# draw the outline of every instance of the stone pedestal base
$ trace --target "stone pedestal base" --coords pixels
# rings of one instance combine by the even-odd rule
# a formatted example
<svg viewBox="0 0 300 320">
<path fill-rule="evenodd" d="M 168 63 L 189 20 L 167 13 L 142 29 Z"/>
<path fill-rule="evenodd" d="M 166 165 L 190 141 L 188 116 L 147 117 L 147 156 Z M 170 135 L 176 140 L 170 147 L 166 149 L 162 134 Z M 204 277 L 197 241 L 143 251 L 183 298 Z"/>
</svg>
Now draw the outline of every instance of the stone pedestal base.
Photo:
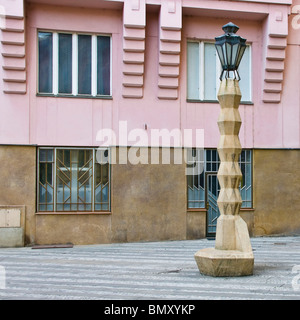
<svg viewBox="0 0 300 320">
<path fill-rule="evenodd" d="M 199 271 L 203 274 L 218 277 L 235 276 L 245 276 L 253 274 L 254 258 L 252 252 L 248 253 L 243 252 L 235 250 L 220 250 L 213 248 L 206 248 L 199 251 L 195 253 L 195 259 L 197 263 Z"/>
<path fill-rule="evenodd" d="M 253 274 L 254 260 L 252 249 L 247 226 L 244 220 L 238 215 L 234 216 L 230 215 L 221 215 L 217 221 L 217 227 L 215 248 L 208 248 L 197 251 L 194 256 L 200 272 L 207 275 L 216 276 L 244 276 Z"/>
</svg>

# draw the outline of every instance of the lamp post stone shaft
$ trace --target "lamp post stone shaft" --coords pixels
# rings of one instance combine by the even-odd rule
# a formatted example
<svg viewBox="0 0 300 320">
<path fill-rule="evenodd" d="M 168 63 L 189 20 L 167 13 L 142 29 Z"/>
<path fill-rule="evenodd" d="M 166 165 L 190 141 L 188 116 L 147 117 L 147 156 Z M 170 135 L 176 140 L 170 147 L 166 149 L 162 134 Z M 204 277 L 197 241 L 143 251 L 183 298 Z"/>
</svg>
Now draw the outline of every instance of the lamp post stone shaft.
<svg viewBox="0 0 300 320">
<path fill-rule="evenodd" d="M 212 276 L 236 276 L 249 275 L 253 274 L 254 259 L 247 226 L 244 220 L 240 217 L 239 212 L 242 202 L 239 187 L 242 175 L 239 165 L 239 158 L 241 151 L 241 146 L 238 135 L 242 123 L 238 109 L 241 97 L 238 81 L 233 79 L 223 79 L 221 83 L 218 95 L 221 108 L 218 121 L 220 136 L 218 151 L 220 159 L 220 165 L 218 173 L 218 178 L 220 185 L 220 191 L 218 199 L 218 205 L 220 212 L 220 216 L 217 221 L 217 226 L 215 248 L 202 249 L 195 253 L 195 258 L 200 272 Z"/>
</svg>

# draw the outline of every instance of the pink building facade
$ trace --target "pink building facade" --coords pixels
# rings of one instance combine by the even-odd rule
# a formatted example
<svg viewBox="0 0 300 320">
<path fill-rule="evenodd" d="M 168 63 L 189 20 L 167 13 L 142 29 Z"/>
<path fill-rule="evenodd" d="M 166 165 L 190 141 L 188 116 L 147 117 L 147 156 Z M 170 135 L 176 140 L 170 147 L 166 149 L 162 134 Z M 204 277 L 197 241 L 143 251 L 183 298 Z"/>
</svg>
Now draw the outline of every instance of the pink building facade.
<svg viewBox="0 0 300 320">
<path fill-rule="evenodd" d="M 300 190 L 300 107 L 299 84 L 300 24 L 299 20 L 300 0 L 217 1 L 211 0 L 138 0 L 84 1 L 84 7 L 80 1 L 14 0 L 1 0 L 0 137 L 0 207 L 6 212 L 12 208 L 20 209 L 25 244 L 46 244 L 71 242 L 77 244 L 200 238 L 215 234 L 210 228 L 218 214 L 214 201 L 218 191 L 216 176 L 218 161 L 216 152 L 219 136 L 217 121 L 219 110 L 217 98 L 219 68 L 213 44 L 215 37 L 223 33 L 222 26 L 231 20 L 240 27 L 238 34 L 247 39 L 248 47 L 240 70 L 242 97 L 240 112 L 242 120 L 240 139 L 243 150 L 241 161 L 244 177 L 242 189 L 244 204 L 240 214 L 246 220 L 251 236 L 300 233 L 300 204 L 298 195 Z M 191 176 L 185 174 L 190 152 L 205 167 Z M 171 145 L 171 159 L 168 164 L 150 157 L 154 145 L 160 156 Z M 98 155 L 107 156 L 104 147 L 110 149 L 111 163 L 99 163 Z M 177 161 L 173 156 L 179 150 L 183 152 L 185 161 Z M 197 150 L 203 149 L 203 159 Z"/>
</svg>

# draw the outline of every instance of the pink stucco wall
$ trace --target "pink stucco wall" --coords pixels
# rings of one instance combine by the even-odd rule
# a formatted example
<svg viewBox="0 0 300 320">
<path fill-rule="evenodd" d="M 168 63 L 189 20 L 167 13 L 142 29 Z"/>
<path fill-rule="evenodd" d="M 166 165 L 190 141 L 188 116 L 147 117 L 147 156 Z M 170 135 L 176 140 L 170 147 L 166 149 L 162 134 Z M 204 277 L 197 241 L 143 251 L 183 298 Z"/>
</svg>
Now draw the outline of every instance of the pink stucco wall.
<svg viewBox="0 0 300 320">
<path fill-rule="evenodd" d="M 181 0 L 168 1 L 169 7 L 165 10 L 175 10 L 174 22 L 170 19 L 168 29 L 181 30 L 180 54 L 177 95 L 176 99 L 160 99 L 158 84 L 160 80 L 159 74 L 160 26 L 166 20 L 160 10 L 161 1 L 136 0 L 133 4 L 134 10 L 128 6 L 123 10 L 123 1 L 96 1 L 87 1 L 84 7 L 66 6 L 48 5 L 49 1 L 37 1 L 35 3 L 25 2 L 26 17 L 24 25 L 26 56 L 26 94 L 3 93 L 4 70 L 0 68 L 0 144 L 25 144 L 75 146 L 97 146 L 97 132 L 104 128 L 111 128 L 118 135 L 119 121 L 127 121 L 127 130 L 138 129 L 144 130 L 147 123 L 147 134 L 153 129 L 204 129 L 205 147 L 217 147 L 219 136 L 217 121 L 220 106 L 216 103 L 192 103 L 186 101 L 186 43 L 188 38 L 199 38 L 209 40 L 222 33 L 221 27 L 231 19 L 240 27 L 239 34 L 246 38 L 252 45 L 252 89 L 253 105 L 240 105 L 240 113 L 243 122 L 240 133 L 242 148 L 300 148 L 299 79 L 299 59 L 300 31 L 291 25 L 298 13 L 291 14 L 293 6 L 300 5 L 300 0 L 271 1 L 193 1 Z M 112 34 L 112 99 L 98 99 L 43 97 L 37 96 L 37 29 L 102 33 Z M 145 29 L 144 69 L 141 92 L 143 97 L 133 99 L 123 97 L 123 32 L 124 28 L 123 21 L 134 21 L 135 14 L 139 15 L 136 24 Z M 272 54 L 279 55 L 284 64 L 284 71 L 272 73 L 266 71 L 267 60 Z M 286 48 L 278 50 L 271 44 L 274 39 L 287 38 Z M 22 16 L 22 0 L 15 0 L 16 14 Z M 0 4 L 7 7 L 10 16 L 14 10 L 10 1 L 1 0 Z M 266 89 L 270 82 L 282 85 L 270 90 Z M 278 77 L 275 82 L 269 79 L 274 75 Z M 69 1 L 60 1 L 68 5 Z"/>
</svg>

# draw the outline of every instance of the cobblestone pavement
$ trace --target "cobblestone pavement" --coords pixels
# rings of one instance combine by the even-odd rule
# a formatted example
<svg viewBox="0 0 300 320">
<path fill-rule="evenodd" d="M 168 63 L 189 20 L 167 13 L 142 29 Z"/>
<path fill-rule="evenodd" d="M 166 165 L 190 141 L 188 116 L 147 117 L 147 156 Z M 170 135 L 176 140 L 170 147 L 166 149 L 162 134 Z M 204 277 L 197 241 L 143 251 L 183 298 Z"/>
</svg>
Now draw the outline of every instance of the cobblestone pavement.
<svg viewBox="0 0 300 320">
<path fill-rule="evenodd" d="M 217 278 L 206 276 L 199 273 L 193 254 L 200 249 L 214 246 L 214 240 L 197 240 L 153 242 L 80 246 L 68 248 L 33 249 L 29 247 L 21 248 L 0 248 L 0 300 L 24 299 L 31 300 L 95 299 L 102 300 L 189 300 L 265 299 L 270 300 L 294 299 L 300 300 L 300 237 L 263 237 L 251 239 L 255 260 L 254 275 L 245 277 Z"/>
</svg>

